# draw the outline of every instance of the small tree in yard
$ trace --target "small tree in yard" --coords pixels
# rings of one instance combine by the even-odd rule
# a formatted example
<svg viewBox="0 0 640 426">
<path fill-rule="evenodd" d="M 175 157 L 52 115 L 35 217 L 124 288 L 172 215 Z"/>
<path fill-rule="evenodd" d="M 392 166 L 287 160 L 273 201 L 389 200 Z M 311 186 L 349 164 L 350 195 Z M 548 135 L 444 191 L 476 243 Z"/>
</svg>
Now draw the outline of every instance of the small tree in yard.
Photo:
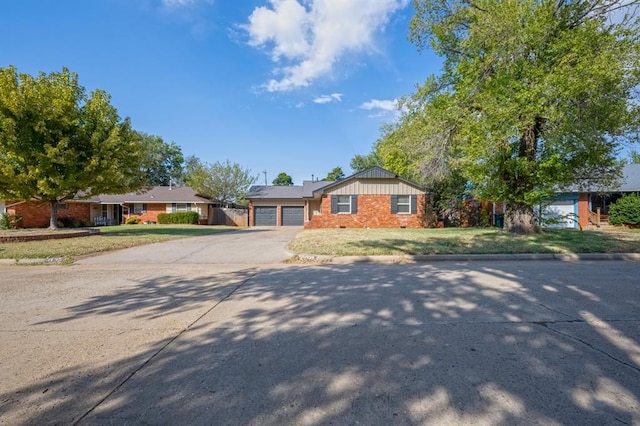
<svg viewBox="0 0 640 426">
<path fill-rule="evenodd" d="M 221 204 L 226 204 L 244 201 L 244 198 L 249 187 L 257 180 L 257 176 L 252 176 L 250 170 L 242 168 L 238 163 L 232 163 L 228 160 L 224 163 L 217 162 L 213 164 L 204 163 L 195 157 L 189 157 L 186 162 L 187 166 L 187 184 L 193 188 L 196 192 L 202 196 L 216 201 Z"/>
<path fill-rule="evenodd" d="M 79 85 L 77 75 L 66 69 L 48 74 L 41 73 L 36 77 L 18 73 L 14 67 L 0 68 L 0 198 L 19 200 L 37 199 L 50 205 L 50 228 L 57 228 L 57 206 L 59 202 L 76 198 L 88 198 L 94 195 L 108 193 L 120 193 L 140 188 L 144 183 L 141 167 L 143 156 L 140 136 L 132 129 L 128 119 L 122 120 L 114 107 L 110 105 L 110 96 L 98 89 L 87 95 L 85 89 Z"/>
</svg>

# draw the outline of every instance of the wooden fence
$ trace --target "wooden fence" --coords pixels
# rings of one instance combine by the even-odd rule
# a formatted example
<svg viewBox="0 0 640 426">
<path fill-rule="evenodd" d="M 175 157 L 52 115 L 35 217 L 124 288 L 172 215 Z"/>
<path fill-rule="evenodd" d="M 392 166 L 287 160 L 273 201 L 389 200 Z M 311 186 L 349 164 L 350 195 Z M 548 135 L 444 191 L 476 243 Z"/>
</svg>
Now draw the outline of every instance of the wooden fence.
<svg viewBox="0 0 640 426">
<path fill-rule="evenodd" d="M 240 226 L 244 227 L 248 226 L 248 208 L 228 208 L 214 207 L 210 209 L 209 220 L 208 225 L 215 225 Z"/>
</svg>

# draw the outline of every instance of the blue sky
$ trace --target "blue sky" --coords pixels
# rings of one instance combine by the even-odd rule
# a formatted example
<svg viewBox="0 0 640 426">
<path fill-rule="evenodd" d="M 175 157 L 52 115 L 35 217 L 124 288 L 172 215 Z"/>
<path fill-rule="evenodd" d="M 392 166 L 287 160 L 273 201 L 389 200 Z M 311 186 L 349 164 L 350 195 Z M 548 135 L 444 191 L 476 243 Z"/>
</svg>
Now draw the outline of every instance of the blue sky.
<svg viewBox="0 0 640 426">
<path fill-rule="evenodd" d="M 290 174 L 298 185 L 313 175 L 322 178 L 337 165 L 350 175 L 349 160 L 356 154 L 367 154 L 380 135 L 379 126 L 394 119 L 394 100 L 413 91 L 416 84 L 440 69 L 440 60 L 428 52 L 419 53 L 407 40 L 408 24 L 413 12 L 409 0 L 62 0 L 56 1 L 18 0 L 3 2 L 0 18 L 0 39 L 4 40 L 0 55 L 0 67 L 15 65 L 20 73 L 56 72 L 65 67 L 79 74 L 80 84 L 91 90 L 99 88 L 108 92 L 121 116 L 131 118 L 134 128 L 180 145 L 185 156 L 194 155 L 207 162 L 230 160 L 250 169 L 264 184 L 264 170 L 270 183 L 280 171 Z"/>
</svg>

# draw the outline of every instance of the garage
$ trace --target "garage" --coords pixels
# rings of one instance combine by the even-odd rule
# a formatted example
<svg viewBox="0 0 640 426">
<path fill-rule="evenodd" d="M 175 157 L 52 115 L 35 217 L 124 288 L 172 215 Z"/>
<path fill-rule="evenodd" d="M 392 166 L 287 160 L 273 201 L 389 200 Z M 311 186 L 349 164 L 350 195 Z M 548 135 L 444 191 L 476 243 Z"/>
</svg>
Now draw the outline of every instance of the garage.
<svg viewBox="0 0 640 426">
<path fill-rule="evenodd" d="M 576 227 L 576 220 L 577 218 L 575 206 L 576 200 L 557 200 L 543 210 L 542 218 L 546 221 L 550 221 L 543 226 L 551 228 L 572 228 Z"/>
<path fill-rule="evenodd" d="M 274 206 L 256 206 L 254 209 L 255 218 L 254 219 L 254 226 L 277 226 L 277 208 Z"/>
<path fill-rule="evenodd" d="M 282 226 L 304 226 L 304 207 L 294 206 L 282 206 Z"/>
</svg>

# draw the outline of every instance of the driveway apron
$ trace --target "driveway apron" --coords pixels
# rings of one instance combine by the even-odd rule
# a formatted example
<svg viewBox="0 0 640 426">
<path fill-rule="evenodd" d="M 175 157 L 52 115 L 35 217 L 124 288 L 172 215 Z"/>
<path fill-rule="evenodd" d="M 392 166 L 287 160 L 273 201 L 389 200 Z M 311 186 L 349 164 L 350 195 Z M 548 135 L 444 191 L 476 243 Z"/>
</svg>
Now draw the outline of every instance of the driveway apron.
<svg viewBox="0 0 640 426">
<path fill-rule="evenodd" d="M 79 260 L 77 264 L 196 264 L 270 264 L 282 262 L 293 255 L 286 250 L 286 245 L 301 228 L 297 227 L 281 227 L 275 228 L 263 227 L 216 234 L 208 236 L 181 239 L 130 248 L 90 257 Z"/>
</svg>

